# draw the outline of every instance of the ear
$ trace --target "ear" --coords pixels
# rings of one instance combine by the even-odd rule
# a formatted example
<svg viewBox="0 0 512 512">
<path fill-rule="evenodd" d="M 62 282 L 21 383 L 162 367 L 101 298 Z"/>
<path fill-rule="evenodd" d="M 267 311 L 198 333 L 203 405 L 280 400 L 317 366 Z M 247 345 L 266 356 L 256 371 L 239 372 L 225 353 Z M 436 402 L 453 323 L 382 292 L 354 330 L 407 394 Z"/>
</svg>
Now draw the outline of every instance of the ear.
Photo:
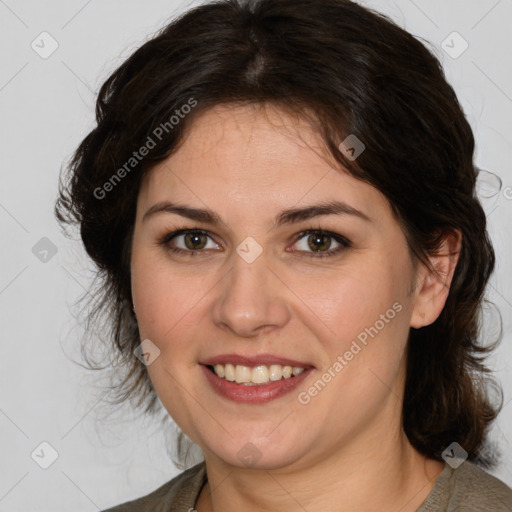
<svg viewBox="0 0 512 512">
<path fill-rule="evenodd" d="M 437 252 L 429 258 L 430 263 L 435 272 L 428 268 L 423 263 L 418 266 L 416 285 L 415 291 L 416 297 L 412 313 L 410 326 L 414 328 L 420 328 L 432 324 L 440 315 L 447 299 L 454 272 L 458 263 L 460 254 L 462 236 L 460 231 L 456 230 L 455 232 L 449 232 L 444 235 L 442 243 Z"/>
</svg>

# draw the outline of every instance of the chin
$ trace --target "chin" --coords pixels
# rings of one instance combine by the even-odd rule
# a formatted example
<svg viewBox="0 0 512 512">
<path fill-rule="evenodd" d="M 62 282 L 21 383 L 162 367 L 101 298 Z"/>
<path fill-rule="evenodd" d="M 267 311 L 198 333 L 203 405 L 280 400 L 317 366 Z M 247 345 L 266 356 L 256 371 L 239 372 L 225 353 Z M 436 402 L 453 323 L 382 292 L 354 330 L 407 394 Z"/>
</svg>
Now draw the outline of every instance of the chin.
<svg viewBox="0 0 512 512">
<path fill-rule="evenodd" d="M 308 451 L 299 445 L 300 439 L 288 436 L 285 440 L 277 438 L 272 440 L 260 438 L 260 442 L 254 437 L 252 441 L 247 435 L 242 438 L 229 438 L 228 442 L 214 443 L 207 447 L 207 451 L 216 457 L 224 461 L 225 464 L 242 469 L 245 468 L 259 470 L 273 470 L 293 465 Z"/>
</svg>

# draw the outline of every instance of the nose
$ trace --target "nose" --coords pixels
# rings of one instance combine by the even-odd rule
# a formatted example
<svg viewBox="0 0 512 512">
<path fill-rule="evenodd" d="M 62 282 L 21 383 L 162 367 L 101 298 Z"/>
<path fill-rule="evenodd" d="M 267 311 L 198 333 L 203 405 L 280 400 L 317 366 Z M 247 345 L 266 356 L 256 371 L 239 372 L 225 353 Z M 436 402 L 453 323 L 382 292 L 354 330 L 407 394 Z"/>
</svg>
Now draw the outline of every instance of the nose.
<svg viewBox="0 0 512 512">
<path fill-rule="evenodd" d="M 291 315 L 291 310 L 286 298 L 288 288 L 274 271 L 269 268 L 263 254 L 250 264 L 236 253 L 232 268 L 219 283 L 218 294 L 213 307 L 213 320 L 218 327 L 231 332 L 241 337 L 255 337 L 263 333 L 268 333 L 283 327 L 289 322 Z"/>
</svg>

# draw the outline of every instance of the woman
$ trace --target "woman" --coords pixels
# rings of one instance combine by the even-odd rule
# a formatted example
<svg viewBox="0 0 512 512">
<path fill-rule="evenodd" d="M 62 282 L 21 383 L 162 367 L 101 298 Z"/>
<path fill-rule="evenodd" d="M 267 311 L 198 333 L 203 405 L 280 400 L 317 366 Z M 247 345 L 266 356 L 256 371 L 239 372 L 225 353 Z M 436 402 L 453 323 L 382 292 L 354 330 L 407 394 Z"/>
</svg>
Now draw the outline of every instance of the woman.
<svg viewBox="0 0 512 512">
<path fill-rule="evenodd" d="M 485 471 L 493 460 L 486 442 L 488 429 L 500 409 L 490 397 L 483 358 L 490 349 L 478 345 L 478 317 L 487 281 L 494 268 L 494 253 L 487 234 L 485 215 L 475 195 L 474 138 L 452 88 L 446 82 L 439 62 L 422 44 L 386 18 L 347 0 L 220 0 L 190 10 L 137 50 L 102 86 L 97 103 L 97 126 L 83 141 L 70 164 L 68 180 L 62 183 L 56 210 L 61 222 L 78 222 L 85 247 L 99 269 L 102 283 L 99 307 L 111 313 L 113 343 L 126 365 L 118 396 L 137 398 L 147 412 L 154 412 L 159 400 L 184 434 L 200 448 L 205 459 L 150 494 L 108 511 L 178 510 L 183 511 L 279 510 L 394 511 L 512 510 L 512 489 Z"/>
</svg>

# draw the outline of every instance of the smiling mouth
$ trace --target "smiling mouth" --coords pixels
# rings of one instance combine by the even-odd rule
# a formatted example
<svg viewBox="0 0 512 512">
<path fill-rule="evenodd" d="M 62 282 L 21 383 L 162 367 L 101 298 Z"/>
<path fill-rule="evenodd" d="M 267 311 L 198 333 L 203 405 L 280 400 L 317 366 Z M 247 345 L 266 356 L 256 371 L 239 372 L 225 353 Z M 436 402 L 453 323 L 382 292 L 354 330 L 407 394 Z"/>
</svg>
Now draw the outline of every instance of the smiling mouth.
<svg viewBox="0 0 512 512">
<path fill-rule="evenodd" d="M 228 363 L 226 364 L 205 365 L 209 370 L 220 378 L 228 381 L 247 386 L 259 386 L 282 380 L 291 379 L 299 375 L 309 367 L 300 367 L 285 365 L 274 364 L 270 365 L 257 365 L 253 367 L 242 365 L 236 365 Z"/>
</svg>

